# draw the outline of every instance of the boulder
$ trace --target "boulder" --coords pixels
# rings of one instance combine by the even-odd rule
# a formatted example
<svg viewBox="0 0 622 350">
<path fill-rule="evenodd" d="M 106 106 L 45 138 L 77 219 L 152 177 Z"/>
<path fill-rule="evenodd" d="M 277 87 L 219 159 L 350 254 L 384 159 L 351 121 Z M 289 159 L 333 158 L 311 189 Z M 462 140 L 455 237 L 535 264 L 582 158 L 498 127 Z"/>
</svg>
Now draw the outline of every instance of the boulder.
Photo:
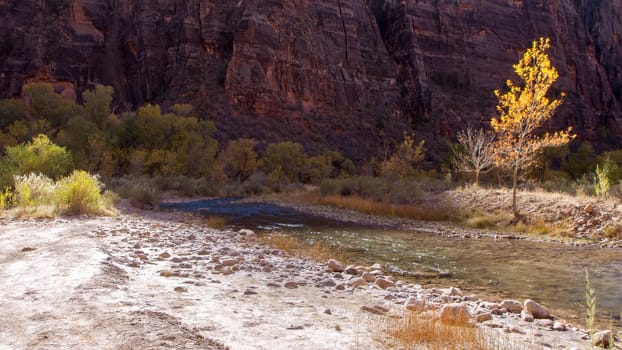
<svg viewBox="0 0 622 350">
<path fill-rule="evenodd" d="M 521 319 L 526 322 L 534 322 L 534 318 L 532 314 L 523 310 L 521 312 Z"/>
<path fill-rule="evenodd" d="M 352 288 L 367 287 L 367 281 L 361 278 L 356 278 L 358 279 L 353 280 L 351 284 L 352 286 Z"/>
<path fill-rule="evenodd" d="M 328 269 L 332 270 L 334 272 L 343 272 L 345 268 L 344 269 L 344 265 L 340 262 L 334 259 L 330 259 L 327 264 Z"/>
<path fill-rule="evenodd" d="M 395 283 L 392 282 L 388 280 L 381 278 L 379 278 L 375 280 L 374 285 L 382 289 L 393 288 L 395 287 Z"/>
<path fill-rule="evenodd" d="M 554 324 L 554 323 L 552 320 L 548 319 L 539 319 L 535 321 L 535 324 L 538 326 L 548 328 L 552 328 Z"/>
<path fill-rule="evenodd" d="M 613 340 L 612 331 L 610 330 L 605 330 L 597 332 L 592 336 L 591 342 L 592 341 L 593 346 L 598 346 L 604 348 L 610 348 L 613 344 Z"/>
<path fill-rule="evenodd" d="M 452 296 L 458 296 L 462 297 L 464 295 L 460 288 L 452 287 L 448 287 L 450 288 L 443 290 L 444 294 Z"/>
<path fill-rule="evenodd" d="M 359 270 L 353 265 L 348 265 L 345 269 L 344 271 L 346 274 L 353 275 L 359 275 Z"/>
<path fill-rule="evenodd" d="M 221 264 L 225 266 L 233 266 L 237 264 L 238 262 L 237 260 L 233 259 L 225 259 L 227 260 L 223 260 Z"/>
<path fill-rule="evenodd" d="M 376 276 L 369 272 L 364 272 L 361 276 L 365 281 L 370 282 L 374 282 L 377 278 Z"/>
<path fill-rule="evenodd" d="M 523 311 L 523 306 L 519 301 L 513 300 L 504 300 L 499 304 L 499 308 L 503 309 L 507 309 L 509 312 L 516 313 L 520 313 L 522 309 Z"/>
<path fill-rule="evenodd" d="M 530 299 L 526 299 L 524 303 L 524 311 L 531 313 L 535 319 L 545 319 L 550 317 L 550 312 L 546 308 L 534 301 Z"/>
<path fill-rule="evenodd" d="M 567 329 L 566 325 L 558 321 L 555 321 L 553 325 L 553 330 L 558 331 L 566 331 Z"/>
<path fill-rule="evenodd" d="M 492 314 L 488 312 L 484 312 L 486 313 L 481 313 L 476 315 L 474 318 L 478 323 L 484 322 L 487 321 L 492 320 L 493 318 Z"/>
</svg>

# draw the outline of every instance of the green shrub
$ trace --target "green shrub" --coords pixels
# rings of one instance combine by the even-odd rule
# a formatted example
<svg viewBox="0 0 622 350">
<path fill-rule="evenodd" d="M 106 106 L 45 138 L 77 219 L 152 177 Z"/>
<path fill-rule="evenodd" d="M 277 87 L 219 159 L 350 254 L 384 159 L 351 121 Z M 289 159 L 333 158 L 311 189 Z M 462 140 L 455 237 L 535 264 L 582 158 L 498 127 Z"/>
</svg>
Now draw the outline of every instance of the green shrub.
<svg viewBox="0 0 622 350">
<path fill-rule="evenodd" d="M 0 128 L 4 128 L 6 127 L 23 116 L 27 109 L 27 107 L 24 101 L 20 99 L 2 99 L 0 102 Z"/>
<path fill-rule="evenodd" d="M 176 176 L 157 176 L 149 180 L 144 180 L 151 182 L 160 191 L 174 191 L 186 197 L 199 196 L 217 196 L 223 194 L 222 185 L 218 182 L 205 177 L 195 178 L 182 175 Z"/>
<path fill-rule="evenodd" d="M 606 168 L 601 168 L 598 164 L 595 169 L 594 186 L 594 193 L 599 197 L 607 197 L 609 193 L 611 187 L 611 183 L 609 178 L 609 174 Z"/>
<path fill-rule="evenodd" d="M 407 178 L 415 175 L 415 165 L 423 160 L 425 156 L 424 140 L 415 145 L 415 140 L 413 135 L 405 135 L 403 143 L 396 149 L 394 154 L 388 159 L 381 163 L 380 168 L 380 174 L 383 176 L 393 178 Z"/>
<path fill-rule="evenodd" d="M 619 181 L 622 176 L 620 167 L 614 162 L 610 158 L 606 158 L 602 163 L 602 165 L 596 165 L 594 180 L 594 191 L 597 196 L 602 197 L 608 197 L 610 194 L 613 185 Z"/>
<path fill-rule="evenodd" d="M 83 92 L 82 97 L 84 101 L 84 106 L 87 117 L 101 127 L 110 115 L 111 111 L 110 104 L 111 106 L 114 90 L 111 86 L 96 85 L 95 90 L 85 91 Z"/>
<path fill-rule="evenodd" d="M 256 172 L 251 175 L 239 188 L 239 193 L 234 194 L 240 195 L 245 194 L 256 195 L 265 194 L 273 191 L 277 191 L 280 189 L 278 184 L 273 181 L 271 177 L 262 172 Z"/>
<path fill-rule="evenodd" d="M 594 188 L 594 180 L 592 174 L 584 174 L 581 178 L 577 179 L 572 185 L 573 190 L 576 195 L 592 196 L 595 195 Z"/>
<path fill-rule="evenodd" d="M 156 187 L 149 183 L 144 182 L 140 182 L 132 185 L 129 190 L 128 195 L 131 206 L 132 205 L 139 208 L 150 209 L 154 208 L 158 206 L 160 201 L 160 193 Z"/>
<path fill-rule="evenodd" d="M 228 142 L 226 149 L 219 155 L 219 161 L 226 175 L 230 178 L 240 183 L 246 181 L 258 168 L 262 163 L 254 149 L 257 143 L 254 139 L 241 139 Z"/>
<path fill-rule="evenodd" d="M 290 182 L 295 182 L 300 181 L 302 170 L 304 166 L 305 155 L 300 144 L 292 142 L 281 142 L 268 145 L 262 156 L 263 166 L 265 171 L 275 181 L 287 180 Z"/>
<path fill-rule="evenodd" d="M 74 170 L 70 176 L 61 180 L 57 184 L 56 197 L 58 204 L 58 211 L 62 213 L 75 215 L 82 214 L 105 214 L 104 203 L 102 197 L 102 186 L 96 176 L 92 175 L 85 171 L 81 170 Z"/>
<path fill-rule="evenodd" d="M 23 92 L 30 100 L 30 111 L 33 116 L 39 119 L 44 119 L 48 121 L 54 126 L 59 126 L 64 124 L 70 118 L 82 113 L 82 107 L 69 100 L 65 99 L 54 91 L 53 85 L 49 83 L 30 83 L 23 86 Z"/>
<path fill-rule="evenodd" d="M 57 179 L 69 173 L 72 168 L 72 158 L 70 152 L 65 148 L 52 143 L 47 136 L 42 134 L 33 138 L 31 142 L 11 147 L 7 147 L 6 152 L 6 158 L 16 169 L 16 174 L 40 173 L 50 178 Z"/>
<path fill-rule="evenodd" d="M 11 187 L 14 185 L 14 176 L 16 173 L 16 168 L 13 163 L 3 158 L 0 158 L 0 188 Z"/>
<path fill-rule="evenodd" d="M 5 186 L 4 191 L 0 192 L 0 211 L 5 210 L 9 208 L 14 205 L 15 199 L 15 194 L 11 189 L 10 187 L 6 187 Z"/>
</svg>

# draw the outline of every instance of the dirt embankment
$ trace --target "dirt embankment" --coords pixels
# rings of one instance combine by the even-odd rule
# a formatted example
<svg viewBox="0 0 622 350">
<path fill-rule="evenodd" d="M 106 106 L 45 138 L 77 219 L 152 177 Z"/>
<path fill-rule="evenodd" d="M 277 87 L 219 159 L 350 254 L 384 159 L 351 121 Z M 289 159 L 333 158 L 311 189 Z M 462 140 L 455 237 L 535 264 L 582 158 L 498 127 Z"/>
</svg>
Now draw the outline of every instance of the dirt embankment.
<svg viewBox="0 0 622 350">
<path fill-rule="evenodd" d="M 404 283 L 384 273 L 381 267 L 332 267 L 287 256 L 281 252 L 265 246 L 250 232 L 220 231 L 206 228 L 199 218 L 183 214 L 150 212 L 126 213 L 114 218 L 79 218 L 42 221 L 4 221 L 0 229 L 0 278 L 3 287 L 0 292 L 0 348 L 13 349 L 107 349 L 292 349 L 382 349 L 395 347 L 383 330 L 390 320 L 399 317 L 408 309 L 426 308 L 441 311 L 446 304 L 459 304 L 495 337 L 516 343 L 518 349 L 528 342 L 532 348 L 557 347 L 582 347 L 584 333 L 561 320 L 528 321 L 507 308 L 511 304 L 489 303 L 455 289 L 425 289 L 418 285 Z"/>
</svg>

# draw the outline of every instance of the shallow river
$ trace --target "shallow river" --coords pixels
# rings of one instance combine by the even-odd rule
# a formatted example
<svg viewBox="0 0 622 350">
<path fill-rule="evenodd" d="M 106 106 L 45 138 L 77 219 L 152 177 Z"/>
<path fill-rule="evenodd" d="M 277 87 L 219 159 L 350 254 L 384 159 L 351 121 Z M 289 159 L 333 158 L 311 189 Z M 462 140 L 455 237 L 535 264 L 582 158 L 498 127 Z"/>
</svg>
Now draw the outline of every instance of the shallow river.
<svg viewBox="0 0 622 350">
<path fill-rule="evenodd" d="M 324 242 L 339 246 L 356 264 L 369 264 L 378 262 L 403 279 L 425 284 L 446 286 L 453 285 L 482 296 L 497 298 L 513 297 L 517 299 L 532 298 L 568 317 L 583 317 L 585 286 L 585 267 L 589 271 L 592 284 L 597 296 L 597 308 L 601 316 L 612 315 L 614 323 L 619 324 L 622 310 L 622 249 L 602 249 L 518 240 L 469 239 L 451 238 L 423 232 L 391 230 L 354 225 L 312 216 L 272 204 L 239 202 L 231 198 L 163 205 L 164 208 L 198 212 L 208 215 L 225 216 L 231 226 L 249 228 L 261 232 L 284 232 L 310 240 Z M 450 277 L 441 279 L 428 276 L 440 272 L 449 272 Z"/>
</svg>

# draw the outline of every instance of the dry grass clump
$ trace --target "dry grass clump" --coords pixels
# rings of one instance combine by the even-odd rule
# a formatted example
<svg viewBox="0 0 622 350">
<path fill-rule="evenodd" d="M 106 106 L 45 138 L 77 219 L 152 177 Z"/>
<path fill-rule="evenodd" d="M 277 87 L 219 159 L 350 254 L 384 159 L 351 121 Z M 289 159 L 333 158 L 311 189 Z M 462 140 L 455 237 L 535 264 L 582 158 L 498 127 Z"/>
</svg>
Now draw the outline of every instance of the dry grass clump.
<svg viewBox="0 0 622 350">
<path fill-rule="evenodd" d="M 528 343 L 512 341 L 509 336 L 491 329 L 479 328 L 469 322 L 468 318 L 460 317 L 449 319 L 441 319 L 437 312 L 421 310 L 417 311 L 408 311 L 403 317 L 387 320 L 386 327 L 383 331 L 394 341 L 399 342 L 399 349 L 444 350 L 541 350 L 545 347 L 530 342 Z"/>
<path fill-rule="evenodd" d="M 497 227 L 505 220 L 503 216 L 490 214 L 472 214 L 467 217 L 464 222 L 467 227 L 481 229 Z"/>
<path fill-rule="evenodd" d="M 616 223 L 606 226 L 603 233 L 606 238 L 613 239 L 618 239 L 618 240 L 622 239 L 622 224 Z"/>
<path fill-rule="evenodd" d="M 269 246 L 282 251 L 290 255 L 319 262 L 325 262 L 331 259 L 336 259 L 344 263 L 348 260 L 346 254 L 340 249 L 329 244 L 321 242 L 309 241 L 292 236 L 281 234 L 273 234 L 271 235 L 265 235 L 260 237 L 261 241 L 265 244 Z"/>
<path fill-rule="evenodd" d="M 446 208 L 432 208 L 424 207 L 414 204 L 395 204 L 383 202 L 357 196 L 344 196 L 336 195 L 320 196 L 315 195 L 307 197 L 311 203 L 319 205 L 326 205 L 344 209 L 354 210 L 371 215 L 376 215 L 405 218 L 428 221 L 441 221 L 451 219 L 451 211 Z"/>
<path fill-rule="evenodd" d="M 446 320 L 442 321 L 436 313 L 428 311 L 411 311 L 399 319 L 390 321 L 387 332 L 390 336 L 398 341 L 407 349 L 452 350 L 460 350 L 464 349 L 483 350 L 490 349 L 487 344 L 486 337 L 482 330 L 473 326 L 465 319 Z"/>
<path fill-rule="evenodd" d="M 508 227 L 509 231 L 519 232 L 534 235 L 542 235 L 557 236 L 561 237 L 569 235 L 568 229 L 560 223 L 549 223 L 539 217 L 531 222 L 519 222 L 512 226 Z"/>
</svg>

